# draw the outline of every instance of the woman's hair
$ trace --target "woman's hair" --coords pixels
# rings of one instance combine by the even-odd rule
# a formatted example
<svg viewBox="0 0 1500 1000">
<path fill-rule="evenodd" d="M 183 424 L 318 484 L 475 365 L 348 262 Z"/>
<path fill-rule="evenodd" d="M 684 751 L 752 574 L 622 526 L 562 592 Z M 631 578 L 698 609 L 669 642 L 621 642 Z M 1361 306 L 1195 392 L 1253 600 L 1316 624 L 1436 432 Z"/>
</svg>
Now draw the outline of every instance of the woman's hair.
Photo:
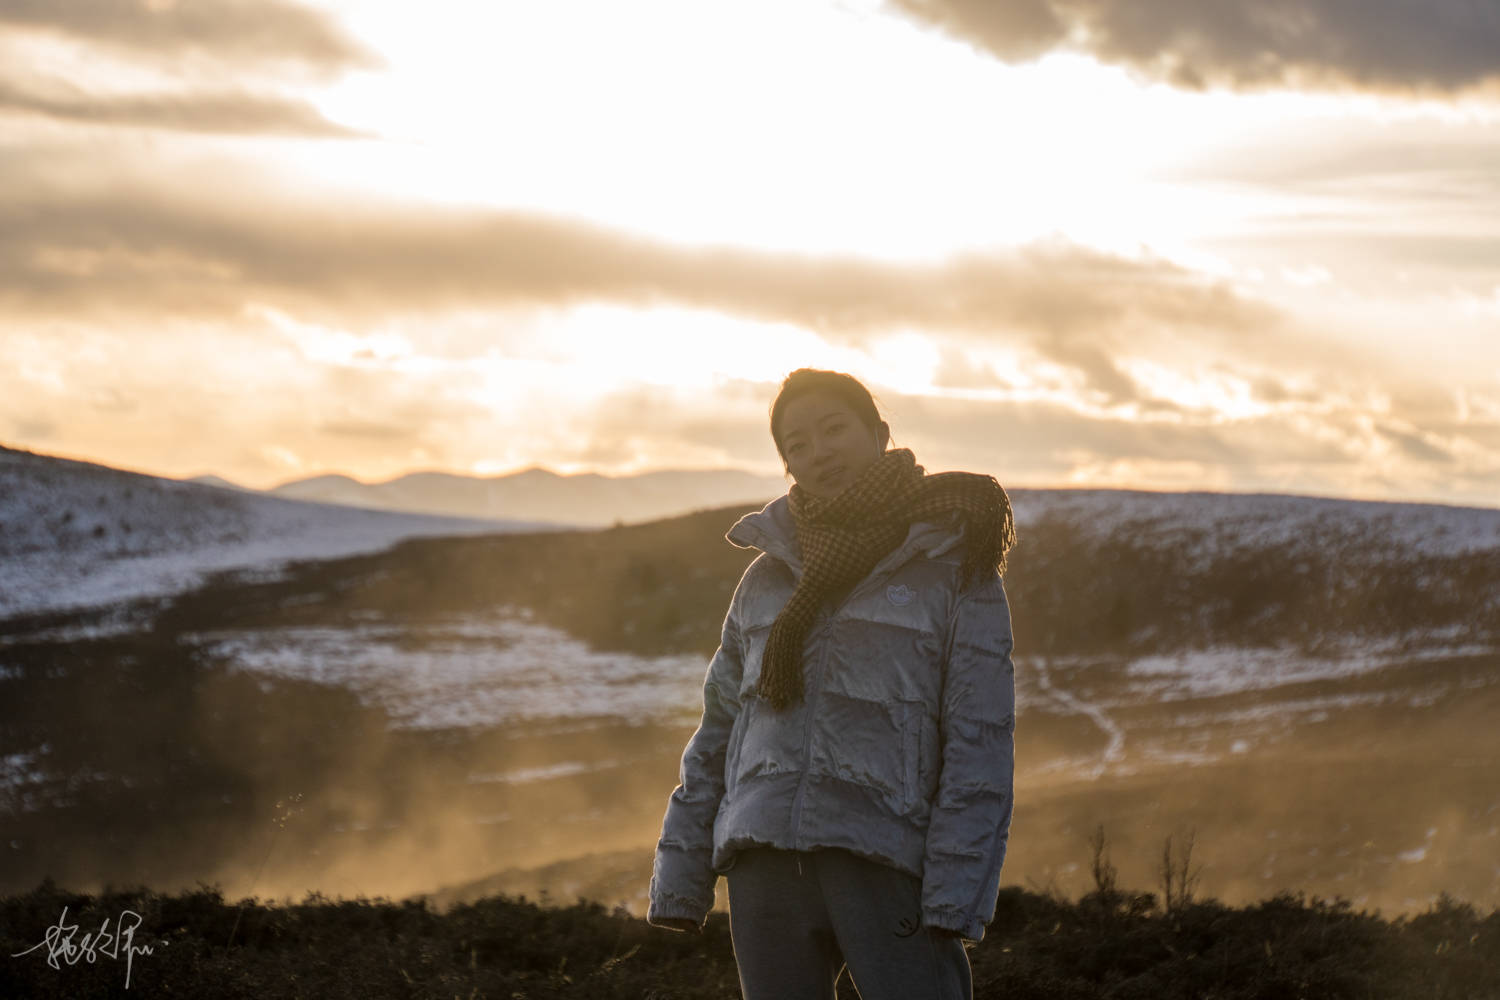
<svg viewBox="0 0 1500 1000">
<path fill-rule="evenodd" d="M 771 408 L 770 417 L 771 434 L 784 464 L 787 460 L 780 438 L 779 427 L 785 407 L 796 398 L 815 393 L 824 393 L 846 404 L 859 420 L 873 432 L 878 432 L 882 422 L 872 395 L 866 387 L 851 375 L 833 371 L 802 368 L 791 372 L 784 380 Z"/>
</svg>

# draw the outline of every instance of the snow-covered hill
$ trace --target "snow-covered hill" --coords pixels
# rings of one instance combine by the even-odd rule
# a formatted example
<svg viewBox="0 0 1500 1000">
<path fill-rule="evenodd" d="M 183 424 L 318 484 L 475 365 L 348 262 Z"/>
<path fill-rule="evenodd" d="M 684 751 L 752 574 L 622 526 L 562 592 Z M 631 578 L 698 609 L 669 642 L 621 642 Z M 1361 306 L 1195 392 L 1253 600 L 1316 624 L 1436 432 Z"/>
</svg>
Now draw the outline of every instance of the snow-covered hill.
<svg viewBox="0 0 1500 1000">
<path fill-rule="evenodd" d="M 1500 509 L 1462 507 L 1428 503 L 1370 501 L 1289 495 L 1113 490 L 1024 490 L 1012 491 L 1017 523 L 1021 529 L 1047 521 L 1064 521 L 1095 539 L 1134 539 L 1147 544 L 1168 545 L 1192 555 L 1196 563 L 1205 564 L 1234 553 L 1291 546 L 1323 554 L 1342 551 L 1360 555 L 1361 561 L 1398 561 L 1427 556 L 1456 556 L 1488 551 L 1500 555 Z"/>
<path fill-rule="evenodd" d="M 242 568 L 268 574 L 291 560 L 330 558 L 380 550 L 410 537 L 500 533 L 544 527 L 536 522 L 501 521 L 396 513 L 311 503 L 138 474 L 98 465 L 0 447 L 0 621 L 26 614 L 96 606 L 175 593 L 195 586 L 213 571 Z"/>
</svg>

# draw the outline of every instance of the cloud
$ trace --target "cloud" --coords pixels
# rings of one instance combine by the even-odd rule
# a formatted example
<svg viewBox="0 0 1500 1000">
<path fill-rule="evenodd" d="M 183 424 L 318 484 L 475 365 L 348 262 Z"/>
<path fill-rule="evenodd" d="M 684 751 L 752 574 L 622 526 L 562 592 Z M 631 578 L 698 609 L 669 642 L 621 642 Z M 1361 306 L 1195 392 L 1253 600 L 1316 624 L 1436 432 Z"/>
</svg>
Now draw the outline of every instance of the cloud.
<svg viewBox="0 0 1500 1000">
<path fill-rule="evenodd" d="M 243 67 L 297 67 L 330 77 L 347 70 L 378 65 L 378 59 L 325 15 L 300 5 L 273 0 L 9 0 L 0 6 L 0 25 L 51 33 L 156 61 L 177 59 L 210 60 Z"/>
<path fill-rule="evenodd" d="M 1399 139 L 1393 138 L 1390 122 L 1334 120 L 1319 118 L 1281 128 L 1273 137 L 1247 135 L 1189 163 L 1162 172 L 1162 177 L 1173 182 L 1250 184 L 1311 195 L 1379 196 L 1388 203 L 1392 197 L 1434 208 L 1447 204 L 1490 204 L 1500 192 L 1500 122 L 1473 121 L 1457 128 L 1440 120 L 1421 120 L 1401 123 Z M 1267 147 L 1275 145 L 1276 155 L 1266 155 Z"/>
<path fill-rule="evenodd" d="M 381 65 L 379 60 L 321 12 L 277 0 L 13 0 L 0 6 L 0 37 L 6 55 L 0 75 L 0 112 L 60 122 L 214 134 L 349 137 L 360 134 L 329 120 L 305 100 L 279 93 L 277 83 L 332 79 L 352 69 Z M 100 84 L 104 81 L 137 81 L 129 90 Z"/>
<path fill-rule="evenodd" d="M 1420 292 L 1430 297 L 1457 291 L 1482 296 L 1496 287 L 1500 270 L 1500 243 L 1490 234 L 1443 229 L 1434 223 L 1428 231 L 1399 231 L 1397 225 L 1422 226 L 1426 219 L 1394 219 L 1383 224 L 1372 212 L 1367 220 L 1305 221 L 1300 227 L 1297 220 L 1267 222 L 1265 229 L 1203 240 L 1206 250 L 1236 259 L 1243 268 L 1260 267 L 1289 284 L 1313 274 L 1326 262 L 1335 262 L 1334 283 L 1359 294 L 1366 302 L 1380 302 L 1402 293 L 1402 284 L 1411 283 L 1407 294 Z M 1476 212 L 1470 227 L 1482 230 L 1486 217 Z M 1312 286 L 1312 294 L 1326 294 L 1327 286 Z"/>
<path fill-rule="evenodd" d="M 925 396 L 899 396 L 889 401 L 895 441 L 913 448 L 929 470 L 965 467 L 994 474 L 1005 484 L 1058 485 L 1081 482 L 1171 489 L 1213 487 L 1234 490 L 1308 493 L 1328 495 L 1444 498 L 1490 505 L 1500 482 L 1500 440 L 1483 441 L 1485 428 L 1470 427 L 1463 459 L 1432 443 L 1440 437 L 1431 427 L 1375 421 L 1355 407 L 1291 407 L 1251 419 L 1147 422 L 1087 412 L 1061 403 L 959 399 Z"/>
<path fill-rule="evenodd" d="M 699 393 L 668 389 L 658 386 L 625 388 L 603 394 L 576 415 L 568 432 L 572 440 L 588 444 L 572 458 L 579 462 L 623 463 L 643 456 L 672 456 L 664 463 L 686 466 L 730 465 L 779 476 L 783 471 L 769 432 L 769 409 L 776 385 L 738 380 L 715 386 L 711 400 Z"/>
<path fill-rule="evenodd" d="M 940 351 L 940 361 L 932 376 L 933 385 L 942 389 L 994 389 L 1008 384 L 991 365 L 972 360 L 950 345 Z"/>
<path fill-rule="evenodd" d="M 180 92 L 103 96 L 74 90 L 66 96 L 48 96 L 0 79 L 0 111 L 27 113 L 64 121 L 209 133 L 236 134 L 273 134 L 310 137 L 351 137 L 361 134 L 329 120 L 307 102 L 236 91 L 210 92 Z"/>
<path fill-rule="evenodd" d="M 1089 386 L 1104 395 L 1110 404 L 1121 403 L 1140 399 L 1139 389 L 1134 380 L 1122 372 L 1106 351 L 1097 343 L 1072 341 L 1052 344 L 1050 355 L 1053 359 L 1072 366 L 1087 377 Z"/>
<path fill-rule="evenodd" d="M 382 364 L 305 348 L 293 333 L 242 323 L 133 330 L 125 326 L 42 324 L 30 335 L 3 332 L 8 365 L 0 375 L 0 424 L 18 444 L 183 475 L 211 469 L 241 482 L 264 484 L 333 470 L 379 480 L 416 468 L 601 467 L 603 471 L 731 465 L 778 472 L 766 422 L 777 379 L 665 386 L 623 378 L 572 396 L 586 363 L 534 370 L 493 365 L 494 358 L 401 357 Z M 1458 500 L 1492 504 L 1500 478 L 1500 399 L 1471 392 L 1460 397 L 1434 388 L 1376 398 L 1325 383 L 1310 396 L 1297 380 L 1258 376 L 1244 363 L 1238 375 L 1277 400 L 1237 419 L 1203 406 L 1105 407 L 1083 394 L 1016 395 L 1001 384 L 975 387 L 985 394 L 958 398 L 908 391 L 867 377 L 900 446 L 913 448 L 929 470 L 964 468 L 996 474 L 1007 486 L 1085 484 L 1160 488 L 1208 488 Z M 953 353 L 976 379 L 995 367 L 973 361 L 984 356 L 982 344 L 973 356 Z M 1025 376 L 1028 359 L 1006 373 Z"/>
<path fill-rule="evenodd" d="M 1111 350 L 1126 341 L 1144 345 L 1187 334 L 1210 341 L 1268 335 L 1281 324 L 1277 312 L 1220 284 L 1158 258 L 1126 259 L 1058 241 L 1011 250 L 960 255 L 939 263 L 896 263 L 849 256 L 810 256 L 741 249 L 684 247 L 563 219 L 513 213 L 335 201 L 312 193 L 297 198 L 260 193 L 228 176 L 216 180 L 239 193 L 234 199 L 161 189 L 161 185 L 127 179 L 90 193 L 46 184 L 22 161 L 0 198 L 0 303 L 22 315 L 232 319 L 254 308 L 274 308 L 309 322 L 360 325 L 403 314 L 614 303 L 630 307 L 682 306 L 803 327 L 833 342 L 858 345 L 888 331 L 912 328 L 975 341 L 1020 341 L 1086 376 L 1097 392 L 1117 402 L 1132 397 L 1132 384 L 1111 361 Z"/>
<path fill-rule="evenodd" d="M 388 441 L 412 437 L 414 433 L 412 428 L 377 421 L 359 420 L 334 420 L 324 422 L 315 428 L 319 432 L 337 436 L 374 439 Z"/>
<path fill-rule="evenodd" d="M 434 364 L 411 370 L 366 367 L 306 358 L 277 331 L 237 325 L 176 330 L 164 325 L 138 330 L 120 326 L 79 326 L 62 323 L 31 331 L 0 329 L 5 365 L 0 370 L 0 437 L 114 464 L 178 475 L 223 468 L 236 480 L 259 485 L 323 470 L 359 470 L 364 477 L 395 476 L 414 467 L 443 467 L 477 456 L 489 442 L 506 439 L 506 429 L 477 397 L 478 379 L 464 363 Z"/>
<path fill-rule="evenodd" d="M 1264 0 L 1251 4 L 1233 0 L 1030 0 L 1012 5 L 980 0 L 889 0 L 896 11 L 1009 61 L 1029 59 L 1049 48 L 1075 49 L 1183 87 L 1350 87 L 1386 91 L 1456 92 L 1500 78 L 1500 7 L 1477 0 Z"/>
<path fill-rule="evenodd" d="M 955 2 L 951 0 L 892 0 L 893 6 L 919 21 L 928 23 L 954 36 L 971 40 L 1005 61 L 1024 61 L 1038 57 L 1064 40 L 1068 31 L 1068 23 L 1048 0 L 1017 0 L 1005 3 L 973 2 Z"/>
<path fill-rule="evenodd" d="M 1455 459 L 1451 452 L 1445 448 L 1429 440 L 1429 436 L 1417 431 L 1396 426 L 1386 423 L 1376 423 L 1376 430 L 1409 457 L 1425 463 L 1445 465 L 1453 463 Z"/>
<path fill-rule="evenodd" d="M 938 464 L 961 462 L 961 454 L 996 466 L 1026 469 L 1029 477 L 1041 469 L 1057 476 L 1071 469 L 1081 456 L 1124 456 L 1215 464 L 1236 464 L 1249 457 L 1232 443 L 1232 434 L 1221 427 L 1173 423 L 1144 423 L 1124 417 L 1099 416 L 1060 403 L 1012 400 L 989 401 L 920 396 L 902 396 L 892 400 L 893 432 L 898 440 L 910 441 L 920 454 L 930 453 Z"/>
<path fill-rule="evenodd" d="M 11 432 L 15 439 L 36 442 L 44 442 L 52 438 L 59 431 L 59 426 L 55 421 L 47 419 L 37 419 L 29 417 L 17 417 L 11 419 L 10 426 Z"/>
</svg>

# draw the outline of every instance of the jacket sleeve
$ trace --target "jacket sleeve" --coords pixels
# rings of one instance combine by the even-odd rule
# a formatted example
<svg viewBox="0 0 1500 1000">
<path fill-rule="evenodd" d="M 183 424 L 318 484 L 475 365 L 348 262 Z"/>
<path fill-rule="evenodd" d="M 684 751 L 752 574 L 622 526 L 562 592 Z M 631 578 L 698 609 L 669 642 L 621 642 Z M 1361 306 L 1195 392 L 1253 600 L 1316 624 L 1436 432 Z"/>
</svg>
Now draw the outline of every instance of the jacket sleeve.
<svg viewBox="0 0 1500 1000">
<path fill-rule="evenodd" d="M 949 929 L 978 942 L 984 935 L 984 925 L 993 919 L 1013 808 L 1014 714 L 1013 641 L 1008 603 L 998 572 L 988 580 L 970 587 L 960 598 L 950 621 L 940 729 L 942 760 L 938 791 L 926 839 L 922 896 L 923 924 Z"/>
<path fill-rule="evenodd" d="M 704 686 L 702 721 L 683 752 L 678 785 L 670 797 L 656 850 L 649 892 L 648 922 L 655 923 L 665 919 L 684 918 L 702 924 L 714 901 L 714 887 L 718 877 L 712 867 L 714 823 L 725 791 L 725 762 L 730 733 L 740 710 L 739 692 L 742 674 L 741 642 L 733 602 L 724 624 L 720 645 L 709 666 Z"/>
</svg>

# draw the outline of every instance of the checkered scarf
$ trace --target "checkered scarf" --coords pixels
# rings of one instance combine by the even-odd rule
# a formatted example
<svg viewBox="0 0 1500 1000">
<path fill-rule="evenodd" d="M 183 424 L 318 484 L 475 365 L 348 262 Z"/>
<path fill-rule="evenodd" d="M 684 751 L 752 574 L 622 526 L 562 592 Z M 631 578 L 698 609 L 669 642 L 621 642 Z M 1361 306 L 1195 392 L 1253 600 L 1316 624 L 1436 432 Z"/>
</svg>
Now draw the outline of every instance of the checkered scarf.
<svg viewBox="0 0 1500 1000">
<path fill-rule="evenodd" d="M 965 520 L 964 556 L 960 571 L 960 588 L 967 588 L 992 567 L 1004 572 L 1007 555 L 1016 538 L 1010 503 L 1004 490 L 992 476 L 958 472 L 926 475 L 910 449 L 896 449 L 885 452 L 841 493 L 831 498 L 813 496 L 794 483 L 789 492 L 789 508 L 795 523 L 803 570 L 799 583 L 773 624 L 765 649 L 757 692 L 779 710 L 800 701 L 803 693 L 802 647 L 821 603 L 831 595 L 842 593 L 863 579 L 882 558 L 904 541 L 912 523 L 957 510 Z"/>
</svg>

